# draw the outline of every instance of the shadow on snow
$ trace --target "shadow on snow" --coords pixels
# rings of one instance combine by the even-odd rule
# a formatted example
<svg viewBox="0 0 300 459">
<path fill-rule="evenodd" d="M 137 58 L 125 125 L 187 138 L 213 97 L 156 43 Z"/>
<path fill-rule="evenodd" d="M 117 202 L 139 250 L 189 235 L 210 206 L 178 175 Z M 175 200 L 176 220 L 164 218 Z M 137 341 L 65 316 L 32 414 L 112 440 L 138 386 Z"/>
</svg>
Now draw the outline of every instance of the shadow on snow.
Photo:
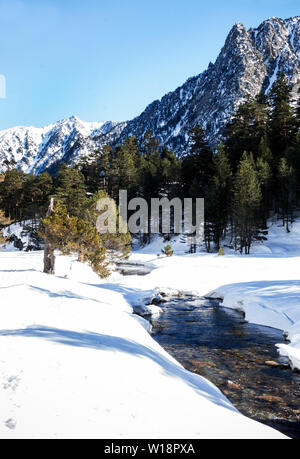
<svg viewBox="0 0 300 459">
<path fill-rule="evenodd" d="M 151 349 L 143 345 L 124 338 L 88 332 L 78 332 L 40 326 L 33 326 L 25 329 L 13 330 L 4 330 L 0 331 L 0 337 L 20 337 L 41 339 L 68 346 L 93 349 L 98 350 L 109 350 L 122 352 L 142 358 L 150 359 L 161 367 L 162 371 L 173 377 L 182 379 L 186 382 L 201 395 L 207 398 L 214 403 L 222 406 L 233 411 L 237 411 L 223 395 L 220 391 L 205 379 L 186 370 L 175 362 L 171 361 L 168 357 L 158 353 Z"/>
</svg>

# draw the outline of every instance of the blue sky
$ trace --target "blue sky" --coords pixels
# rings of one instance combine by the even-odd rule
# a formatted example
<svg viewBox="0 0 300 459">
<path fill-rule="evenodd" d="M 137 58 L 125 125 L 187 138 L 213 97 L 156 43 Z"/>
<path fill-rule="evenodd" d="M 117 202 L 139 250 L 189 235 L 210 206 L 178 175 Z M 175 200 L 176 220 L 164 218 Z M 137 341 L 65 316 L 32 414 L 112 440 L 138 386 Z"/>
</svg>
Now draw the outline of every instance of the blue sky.
<svg viewBox="0 0 300 459">
<path fill-rule="evenodd" d="M 265 19 L 272 16 L 285 18 L 300 15 L 299 0 L 215 0 L 209 1 L 193 0 L 5 0 L 0 0 L 0 74 L 5 75 L 7 87 L 7 99 L 0 99 L 0 129 L 21 125 L 42 126 L 75 114 L 85 121 L 127 120 L 139 115 L 148 104 L 184 83 L 186 79 L 203 71 L 211 61 L 215 60 L 232 25 L 238 21 L 244 23 L 246 27 L 257 26 Z"/>
</svg>

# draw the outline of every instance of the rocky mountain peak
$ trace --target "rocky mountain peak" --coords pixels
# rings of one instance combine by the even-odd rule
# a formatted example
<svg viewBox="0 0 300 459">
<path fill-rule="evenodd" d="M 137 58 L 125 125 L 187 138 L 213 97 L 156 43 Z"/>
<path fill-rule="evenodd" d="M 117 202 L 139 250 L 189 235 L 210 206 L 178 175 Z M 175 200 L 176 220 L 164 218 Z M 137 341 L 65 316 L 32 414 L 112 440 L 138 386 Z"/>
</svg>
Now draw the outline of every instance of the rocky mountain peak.
<svg viewBox="0 0 300 459">
<path fill-rule="evenodd" d="M 17 162 L 19 168 L 27 172 L 37 173 L 54 167 L 61 162 L 72 163 L 80 157 L 93 151 L 98 147 L 99 141 L 94 139 L 98 139 L 103 135 L 107 135 L 112 129 L 116 129 L 118 123 L 114 122 L 96 122 L 90 123 L 82 121 L 76 116 L 64 119 L 43 128 L 29 127 L 18 127 L 0 131 L 0 164 L 7 160 L 13 160 Z"/>
<path fill-rule="evenodd" d="M 92 152 L 106 143 L 118 144 L 126 137 L 134 135 L 141 139 L 149 128 L 159 140 L 180 155 L 185 151 L 189 130 L 199 123 L 206 132 L 208 140 L 212 146 L 217 146 L 224 128 L 238 106 L 248 97 L 254 97 L 261 91 L 268 92 L 279 74 L 284 72 L 294 87 L 295 95 L 300 85 L 300 16 L 284 20 L 272 17 L 264 21 L 256 28 L 246 29 L 243 24 L 237 23 L 233 26 L 215 63 L 211 63 L 204 72 L 187 80 L 182 86 L 151 103 L 140 116 L 126 123 L 88 123 L 81 121 L 76 115 L 43 128 L 33 128 L 19 127 L 0 132 L 0 165 L 6 159 L 14 159 L 23 170 L 36 173 L 54 167 L 61 162 L 73 163 L 81 156 Z"/>
<path fill-rule="evenodd" d="M 274 18 L 267 19 L 258 27 L 247 31 L 243 24 L 237 23 L 233 26 L 215 63 L 210 65 L 206 71 L 196 77 L 191 78 L 182 86 L 148 107 L 140 116 L 129 122 L 122 133 L 121 140 L 126 136 L 131 135 L 142 136 L 147 129 L 151 129 L 162 141 L 179 154 L 183 152 L 189 130 L 198 123 L 206 130 L 209 142 L 214 146 L 219 140 L 224 126 L 230 119 L 237 106 L 244 101 L 247 96 L 254 97 L 261 91 L 268 92 L 279 74 L 283 71 L 296 89 L 300 83 L 300 16 L 285 20 Z"/>
</svg>

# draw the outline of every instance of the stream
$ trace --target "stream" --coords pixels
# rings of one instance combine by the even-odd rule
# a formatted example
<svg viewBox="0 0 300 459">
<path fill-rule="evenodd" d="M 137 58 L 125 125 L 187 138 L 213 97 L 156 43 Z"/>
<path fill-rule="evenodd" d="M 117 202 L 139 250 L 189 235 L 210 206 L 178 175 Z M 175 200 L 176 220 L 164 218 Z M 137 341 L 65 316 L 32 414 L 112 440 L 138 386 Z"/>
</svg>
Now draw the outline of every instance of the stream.
<svg viewBox="0 0 300 459">
<path fill-rule="evenodd" d="M 151 319 L 153 337 L 161 346 L 187 369 L 206 378 L 218 386 L 238 410 L 247 416 L 270 426 L 280 431 L 291 438 L 300 438 L 300 374 L 292 371 L 285 360 L 279 357 L 275 344 L 284 342 L 282 331 L 245 322 L 243 315 L 236 311 L 221 307 L 217 301 L 213 300 L 200 299 L 194 300 L 173 299 L 162 306 L 163 312 L 160 316 Z"/>
</svg>

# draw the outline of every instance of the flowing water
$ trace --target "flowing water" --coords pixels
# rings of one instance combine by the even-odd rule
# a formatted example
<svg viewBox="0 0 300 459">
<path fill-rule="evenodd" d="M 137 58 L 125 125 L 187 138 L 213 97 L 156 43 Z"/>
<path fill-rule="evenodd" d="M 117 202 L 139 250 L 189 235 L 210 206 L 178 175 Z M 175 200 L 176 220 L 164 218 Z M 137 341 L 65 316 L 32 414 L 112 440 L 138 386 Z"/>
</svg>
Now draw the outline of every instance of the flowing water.
<svg viewBox="0 0 300 459">
<path fill-rule="evenodd" d="M 221 307 L 217 301 L 201 299 L 195 300 L 187 300 L 177 299 L 163 305 L 163 312 L 161 316 L 151 320 L 154 339 L 183 365 L 186 369 L 205 377 L 218 386 L 240 412 L 254 419 L 269 425 L 274 428 L 293 438 L 300 438 L 300 374 L 292 372 L 286 362 L 279 357 L 274 344 L 284 342 L 283 333 L 279 330 L 250 324 L 245 321 L 241 313 Z"/>
<path fill-rule="evenodd" d="M 142 263 L 126 262 L 120 262 L 116 264 L 115 270 L 125 276 L 131 276 L 135 275 L 142 276 L 148 275 L 155 268 L 148 264 L 146 265 Z"/>
</svg>

